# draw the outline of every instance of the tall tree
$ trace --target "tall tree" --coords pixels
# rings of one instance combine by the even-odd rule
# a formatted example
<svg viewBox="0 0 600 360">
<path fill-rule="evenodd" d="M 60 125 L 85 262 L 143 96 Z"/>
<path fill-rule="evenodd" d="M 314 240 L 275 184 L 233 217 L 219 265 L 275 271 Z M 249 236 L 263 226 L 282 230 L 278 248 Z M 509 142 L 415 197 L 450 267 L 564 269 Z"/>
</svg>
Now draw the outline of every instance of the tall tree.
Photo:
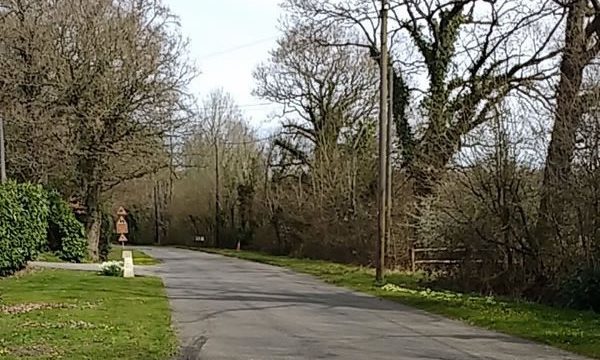
<svg viewBox="0 0 600 360">
<path fill-rule="evenodd" d="M 600 54 L 600 2 L 596 0 L 572 0 L 561 2 L 568 14 L 565 28 L 564 47 L 560 64 L 560 78 L 556 93 L 554 122 L 547 154 L 540 205 L 540 211 L 536 234 L 539 241 L 535 249 L 540 252 L 552 251 L 561 235 L 561 229 L 565 222 L 565 205 L 568 201 L 573 159 L 576 148 L 576 137 L 587 112 L 596 109 L 599 92 L 597 88 L 586 89 L 584 78 L 585 71 Z M 538 253 L 538 271 L 542 271 L 543 261 L 550 258 Z"/>
<path fill-rule="evenodd" d="M 184 164 L 189 167 L 182 175 L 182 179 L 176 185 L 176 195 L 180 193 L 178 189 L 187 189 L 201 186 L 204 190 L 204 206 L 196 206 L 196 210 L 188 209 L 191 219 L 199 230 L 214 232 L 214 246 L 222 246 L 225 239 L 222 233 L 226 230 L 236 231 L 242 220 L 247 224 L 250 212 L 247 204 L 252 200 L 243 196 L 250 196 L 254 185 L 255 165 L 260 153 L 259 143 L 254 133 L 246 123 L 244 116 L 231 95 L 220 89 L 210 93 L 202 102 L 197 125 L 190 128 L 190 132 L 184 139 L 183 155 L 185 159 Z"/>
<path fill-rule="evenodd" d="M 160 1 L 107 0 L 42 2 L 27 0 L 4 3 L 5 24 L 13 24 L 18 31 L 13 37 L 22 41 L 10 43 L 12 51 L 2 53 L 3 61 L 15 66 L 15 73 L 20 76 L 14 84 L 20 92 L 9 93 L 10 88 L 5 88 L 4 97 L 24 106 L 8 108 L 13 114 L 22 113 L 21 119 L 42 114 L 47 126 L 62 145 L 61 152 L 67 155 L 70 187 L 87 207 L 86 227 L 90 254 L 96 258 L 101 220 L 100 207 L 102 193 L 123 181 L 148 174 L 167 164 L 164 148 L 164 137 L 191 116 L 185 88 L 194 72 L 186 61 L 184 40 L 178 32 L 176 19 Z M 55 156 L 52 161 L 60 163 Z M 28 137 L 25 131 L 20 136 Z"/>
<path fill-rule="evenodd" d="M 549 46 L 561 21 L 556 21 L 551 29 L 543 29 L 544 20 L 556 17 L 557 5 L 551 0 L 505 0 L 497 1 L 475 0 L 445 1 L 435 0 L 391 0 L 391 24 L 390 31 L 395 89 L 394 103 L 396 130 L 408 169 L 415 181 L 417 195 L 431 194 L 449 162 L 461 148 L 463 136 L 490 118 L 490 109 L 512 91 L 521 91 L 550 76 L 552 63 L 547 61 L 557 55 L 558 51 Z M 348 1 L 326 0 L 287 0 L 284 6 L 289 10 L 292 21 L 311 30 L 309 38 L 327 46 L 356 46 L 366 48 L 377 58 L 377 32 L 379 27 L 377 2 L 364 0 Z M 333 42 L 322 35 L 333 27 L 360 29 L 361 35 L 350 41 Z M 410 98 L 421 100 L 417 111 L 417 127 L 412 129 L 406 112 Z M 420 86 L 423 72 L 427 78 L 427 87 Z M 411 76 L 415 85 L 410 89 Z"/>
<path fill-rule="evenodd" d="M 318 47 L 304 39 L 302 33 L 307 29 L 298 28 L 287 31 L 278 43 L 278 47 L 272 51 L 269 61 L 259 66 L 253 74 L 257 84 L 254 92 L 256 96 L 284 105 L 283 126 L 283 136 L 276 141 L 277 145 L 290 155 L 292 159 L 309 166 L 314 159 L 344 143 L 353 143 L 364 139 L 364 134 L 373 123 L 376 107 L 376 68 L 372 63 L 367 54 L 356 49 Z M 342 31 L 328 33 L 331 38 L 341 39 L 345 37 Z"/>
</svg>

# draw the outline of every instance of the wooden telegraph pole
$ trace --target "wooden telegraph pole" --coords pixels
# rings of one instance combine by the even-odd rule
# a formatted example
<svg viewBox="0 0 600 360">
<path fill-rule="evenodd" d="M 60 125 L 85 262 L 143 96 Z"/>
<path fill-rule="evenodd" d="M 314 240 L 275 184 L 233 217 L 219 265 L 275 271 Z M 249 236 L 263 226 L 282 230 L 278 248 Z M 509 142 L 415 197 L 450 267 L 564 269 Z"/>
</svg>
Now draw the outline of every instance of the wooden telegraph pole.
<svg viewBox="0 0 600 360">
<path fill-rule="evenodd" d="M 220 236 L 221 214 L 220 188 L 219 157 L 219 148 L 218 139 L 216 135 L 214 140 L 215 162 L 215 235 L 215 247 L 220 248 Z"/>
<path fill-rule="evenodd" d="M 4 120 L 1 116 L 0 119 L 0 181 L 3 185 L 7 181 L 6 168 L 5 138 L 4 131 Z"/>
<path fill-rule="evenodd" d="M 389 5 L 387 0 L 382 0 L 381 13 L 381 33 L 380 64 L 380 102 L 379 125 L 379 175 L 378 198 L 378 234 L 376 250 L 376 282 L 380 283 L 384 282 L 385 256 L 386 221 L 387 213 L 387 174 L 386 170 L 387 162 L 387 143 L 388 137 L 387 132 L 388 128 L 387 124 L 388 118 L 387 112 L 388 98 L 388 60 L 387 37 L 387 25 L 388 9 Z"/>
<path fill-rule="evenodd" d="M 388 107 L 387 139 L 386 143 L 387 147 L 386 152 L 386 221 L 385 244 L 386 252 L 391 248 L 392 234 L 391 228 L 392 226 L 392 178 L 393 172 L 391 164 L 392 162 L 391 156 L 392 140 L 394 115 L 393 106 L 393 98 L 394 74 L 392 65 L 390 63 L 389 66 L 388 96 L 389 100 Z"/>
</svg>

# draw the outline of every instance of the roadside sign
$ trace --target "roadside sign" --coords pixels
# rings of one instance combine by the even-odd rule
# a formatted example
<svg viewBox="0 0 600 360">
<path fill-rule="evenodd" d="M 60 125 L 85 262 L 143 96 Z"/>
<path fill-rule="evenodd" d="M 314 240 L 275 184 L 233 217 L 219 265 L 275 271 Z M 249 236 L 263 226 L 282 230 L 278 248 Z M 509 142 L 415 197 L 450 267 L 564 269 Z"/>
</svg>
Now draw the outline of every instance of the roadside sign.
<svg viewBox="0 0 600 360">
<path fill-rule="evenodd" d="M 119 242 L 124 243 L 128 241 L 127 237 L 123 234 L 121 234 L 118 240 Z"/>
<path fill-rule="evenodd" d="M 120 216 L 116 224 L 116 233 L 119 234 L 128 234 L 128 225 L 124 217 L 122 216 Z"/>
<path fill-rule="evenodd" d="M 127 216 L 128 214 L 124 207 L 120 206 L 117 212 L 118 217 L 119 216 Z"/>
</svg>

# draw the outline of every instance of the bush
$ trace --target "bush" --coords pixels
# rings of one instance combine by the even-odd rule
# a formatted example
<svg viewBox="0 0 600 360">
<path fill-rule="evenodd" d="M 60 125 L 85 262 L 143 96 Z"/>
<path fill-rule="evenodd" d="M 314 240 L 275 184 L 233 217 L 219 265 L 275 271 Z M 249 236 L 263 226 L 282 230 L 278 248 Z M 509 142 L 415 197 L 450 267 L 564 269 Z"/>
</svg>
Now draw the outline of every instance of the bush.
<svg viewBox="0 0 600 360">
<path fill-rule="evenodd" d="M 100 273 L 105 276 L 113 276 L 118 277 L 123 276 L 123 263 L 118 261 L 111 261 L 107 262 L 103 262 L 100 266 Z"/>
<path fill-rule="evenodd" d="M 580 269 L 563 283 L 561 294 L 563 305 L 581 310 L 592 310 L 596 312 L 600 312 L 600 268 L 585 267 Z"/>
<path fill-rule="evenodd" d="M 47 225 L 49 210 L 47 194 L 41 186 L 29 184 L 18 184 L 13 181 L 0 186 L 0 276 L 9 275 L 25 267 L 27 263 L 38 255 L 46 243 Z"/>
<path fill-rule="evenodd" d="M 66 202 L 62 199 L 58 193 L 53 191 L 49 195 L 49 208 L 50 212 L 49 216 L 48 233 L 49 247 L 60 259 L 71 262 L 80 262 L 85 259 L 87 252 L 87 241 L 83 225 L 79 222 Z"/>
</svg>

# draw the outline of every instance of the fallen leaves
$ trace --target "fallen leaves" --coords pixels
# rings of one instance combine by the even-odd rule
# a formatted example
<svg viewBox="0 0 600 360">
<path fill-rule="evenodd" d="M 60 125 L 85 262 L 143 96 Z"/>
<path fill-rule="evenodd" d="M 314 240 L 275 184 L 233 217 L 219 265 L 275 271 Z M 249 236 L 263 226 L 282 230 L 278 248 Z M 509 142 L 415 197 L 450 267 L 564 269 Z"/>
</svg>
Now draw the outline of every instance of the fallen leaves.
<svg viewBox="0 0 600 360">
<path fill-rule="evenodd" d="M 96 329 L 111 330 L 115 328 L 105 324 L 95 324 L 88 322 L 80 320 L 70 320 L 65 322 L 44 322 L 28 321 L 22 324 L 25 327 L 33 328 L 54 329 L 76 329 L 80 330 L 91 329 Z"/>
<path fill-rule="evenodd" d="M 10 355 L 18 357 L 16 358 L 34 357 L 38 357 L 42 356 L 46 357 L 55 358 L 59 357 L 61 354 L 58 350 L 45 344 L 33 344 L 35 345 L 19 346 L 14 346 L 6 348 L 0 349 L 0 355 Z"/>
<path fill-rule="evenodd" d="M 22 304 L 4 305 L 0 305 L 0 314 L 15 315 L 23 314 L 28 313 L 33 311 L 55 309 L 62 309 L 85 308 L 91 308 L 96 305 L 88 303 L 82 305 L 78 304 L 56 303 L 20 303 Z"/>
</svg>

